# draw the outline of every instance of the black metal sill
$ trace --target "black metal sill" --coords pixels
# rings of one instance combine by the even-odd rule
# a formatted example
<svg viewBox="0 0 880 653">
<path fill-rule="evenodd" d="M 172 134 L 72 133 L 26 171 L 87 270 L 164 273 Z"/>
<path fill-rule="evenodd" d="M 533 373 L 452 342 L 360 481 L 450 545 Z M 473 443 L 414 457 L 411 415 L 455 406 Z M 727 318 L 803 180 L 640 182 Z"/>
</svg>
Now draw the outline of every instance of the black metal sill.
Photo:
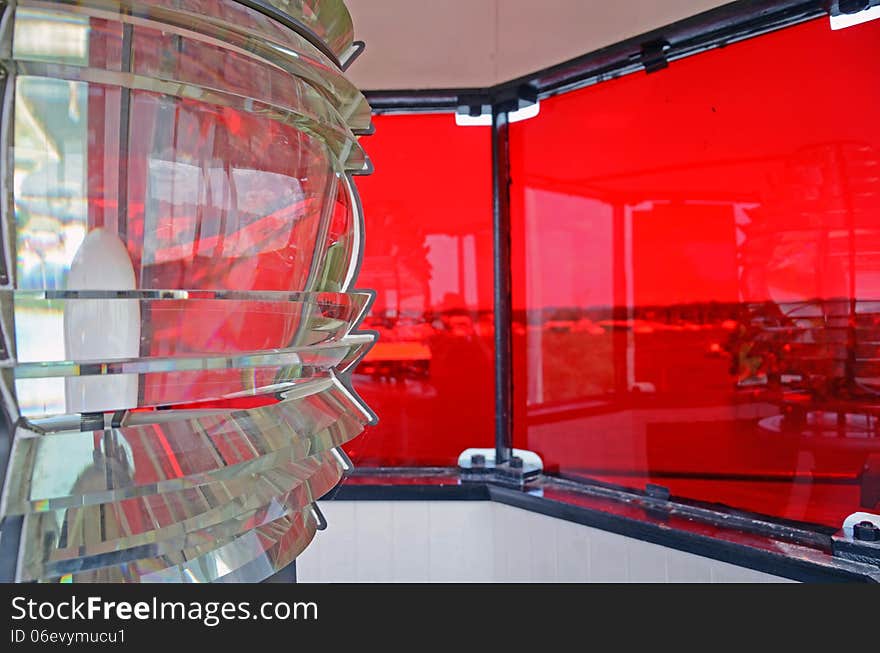
<svg viewBox="0 0 880 653">
<path fill-rule="evenodd" d="M 437 468 L 357 468 L 324 499 L 347 500 L 411 501 L 439 500 L 458 501 L 487 501 L 491 499 L 488 485 L 476 483 L 463 483 L 456 468 L 435 467 Z"/>
<path fill-rule="evenodd" d="M 358 468 L 327 499 L 381 501 L 492 501 L 766 573 L 803 582 L 845 582 L 880 583 L 880 567 L 842 559 L 831 554 L 831 535 L 825 530 L 811 530 L 795 524 L 774 521 L 740 512 L 689 505 L 610 488 L 545 476 L 522 490 L 486 483 L 462 481 L 456 468 Z"/>
</svg>

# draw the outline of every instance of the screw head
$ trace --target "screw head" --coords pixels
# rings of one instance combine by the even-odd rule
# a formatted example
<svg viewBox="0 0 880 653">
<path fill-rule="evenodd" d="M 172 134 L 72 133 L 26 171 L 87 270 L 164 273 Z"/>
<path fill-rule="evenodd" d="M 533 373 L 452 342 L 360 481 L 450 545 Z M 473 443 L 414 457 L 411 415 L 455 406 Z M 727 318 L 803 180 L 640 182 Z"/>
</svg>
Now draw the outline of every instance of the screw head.
<svg viewBox="0 0 880 653">
<path fill-rule="evenodd" d="M 511 468 L 516 469 L 523 469 L 523 462 L 522 458 L 517 456 L 513 456 L 510 460 L 509 464 Z"/>
<path fill-rule="evenodd" d="M 880 528 L 871 522 L 866 520 L 858 523 L 853 526 L 853 538 L 860 541 L 875 542 L 880 541 Z"/>
<path fill-rule="evenodd" d="M 839 0 L 838 6 L 841 13 L 846 14 L 852 14 L 857 13 L 868 8 L 869 3 L 868 0 Z"/>
<path fill-rule="evenodd" d="M 485 455 L 481 454 L 473 454 L 470 460 L 472 468 L 480 468 L 485 467 L 486 461 Z"/>
</svg>

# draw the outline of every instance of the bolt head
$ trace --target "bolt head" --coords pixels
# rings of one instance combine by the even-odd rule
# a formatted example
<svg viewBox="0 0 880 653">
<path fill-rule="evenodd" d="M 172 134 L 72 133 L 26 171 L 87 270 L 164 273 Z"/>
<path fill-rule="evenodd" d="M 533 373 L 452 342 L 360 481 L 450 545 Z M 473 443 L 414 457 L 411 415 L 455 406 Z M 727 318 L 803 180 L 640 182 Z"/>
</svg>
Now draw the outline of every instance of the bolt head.
<svg viewBox="0 0 880 653">
<path fill-rule="evenodd" d="M 838 6 L 841 13 L 846 14 L 855 14 L 868 8 L 869 4 L 868 0 L 839 0 Z"/>
<path fill-rule="evenodd" d="M 855 540 L 870 542 L 876 542 L 880 541 L 880 529 L 876 525 L 869 521 L 863 521 L 853 525 L 853 536 Z"/>
</svg>

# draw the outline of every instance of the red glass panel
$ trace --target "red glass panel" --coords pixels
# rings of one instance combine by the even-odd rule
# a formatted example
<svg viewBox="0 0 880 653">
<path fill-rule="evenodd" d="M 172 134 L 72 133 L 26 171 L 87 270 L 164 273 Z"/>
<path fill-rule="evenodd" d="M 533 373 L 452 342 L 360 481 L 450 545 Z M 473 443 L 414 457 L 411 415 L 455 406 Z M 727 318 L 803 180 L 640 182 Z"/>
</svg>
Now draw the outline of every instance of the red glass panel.
<svg viewBox="0 0 880 653">
<path fill-rule="evenodd" d="M 662 72 L 635 74 L 543 101 L 539 117 L 511 126 L 514 289 L 515 445 L 538 451 L 552 471 L 637 488 L 651 482 L 668 486 L 673 494 L 792 519 L 838 526 L 853 510 L 880 508 L 880 185 L 880 94 L 875 63 L 880 50 L 880 21 L 832 33 L 825 18 L 674 62 Z"/>
<path fill-rule="evenodd" d="M 456 127 L 453 115 L 376 116 L 376 133 L 363 141 L 376 168 L 372 176 L 357 178 L 366 220 L 365 252 L 358 286 L 377 290 L 377 299 L 363 327 L 380 331 L 380 340 L 354 374 L 354 386 L 379 417 L 379 425 L 369 429 L 349 448 L 355 462 L 364 465 L 455 465 L 459 452 L 470 446 L 493 446 L 494 413 L 493 399 L 491 143 L 489 129 Z"/>
</svg>

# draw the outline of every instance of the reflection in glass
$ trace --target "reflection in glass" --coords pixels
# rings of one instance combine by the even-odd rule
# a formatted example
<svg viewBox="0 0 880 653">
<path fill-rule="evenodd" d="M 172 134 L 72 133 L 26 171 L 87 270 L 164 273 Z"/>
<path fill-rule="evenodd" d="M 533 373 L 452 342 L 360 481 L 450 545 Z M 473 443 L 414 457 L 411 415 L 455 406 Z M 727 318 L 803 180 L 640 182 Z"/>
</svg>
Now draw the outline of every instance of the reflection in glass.
<svg viewBox="0 0 880 653">
<path fill-rule="evenodd" d="M 850 512 L 880 509 L 880 435 L 878 431 L 880 307 L 880 190 L 877 178 L 880 154 L 876 115 L 880 97 L 870 56 L 880 43 L 880 23 L 832 33 L 818 20 L 675 62 L 670 68 L 648 76 L 635 74 L 542 101 L 541 116 L 511 126 L 516 446 L 539 452 L 548 468 L 563 474 L 640 490 L 649 482 L 668 487 L 674 496 L 839 528 Z M 851 58 L 858 63 L 843 70 L 833 62 Z M 846 118 L 855 106 L 865 120 Z"/>
<path fill-rule="evenodd" d="M 354 373 L 359 391 L 383 420 L 347 448 L 356 463 L 373 466 L 455 466 L 462 450 L 472 446 L 492 446 L 494 424 L 491 154 L 489 129 L 457 127 L 453 115 L 378 115 L 376 135 L 370 137 L 370 152 L 377 172 L 357 179 L 365 209 L 367 232 L 361 275 L 363 285 L 377 290 L 376 300 L 364 325 L 382 335 Z M 416 164 L 425 157 L 422 134 L 431 134 L 432 167 L 452 171 L 438 187 L 437 177 Z"/>
</svg>

